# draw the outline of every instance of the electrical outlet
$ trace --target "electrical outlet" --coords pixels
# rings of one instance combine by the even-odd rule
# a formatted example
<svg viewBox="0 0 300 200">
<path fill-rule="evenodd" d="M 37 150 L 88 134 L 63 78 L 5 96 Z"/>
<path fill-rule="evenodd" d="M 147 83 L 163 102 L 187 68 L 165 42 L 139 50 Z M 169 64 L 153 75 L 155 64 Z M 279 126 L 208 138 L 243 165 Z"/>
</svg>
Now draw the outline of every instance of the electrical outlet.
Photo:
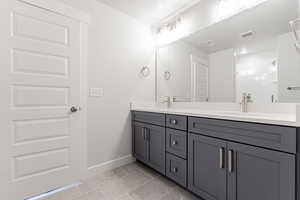
<svg viewBox="0 0 300 200">
<path fill-rule="evenodd" d="M 91 97 L 103 97 L 104 93 L 103 95 L 103 88 L 90 88 L 89 95 Z"/>
</svg>

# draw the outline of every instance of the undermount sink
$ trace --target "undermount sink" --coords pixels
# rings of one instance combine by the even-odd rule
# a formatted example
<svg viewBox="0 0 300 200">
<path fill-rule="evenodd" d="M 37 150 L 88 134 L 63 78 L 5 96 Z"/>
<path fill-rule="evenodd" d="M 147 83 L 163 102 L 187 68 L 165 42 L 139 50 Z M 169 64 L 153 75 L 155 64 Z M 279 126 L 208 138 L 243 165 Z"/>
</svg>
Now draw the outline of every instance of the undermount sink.
<svg viewBox="0 0 300 200">
<path fill-rule="evenodd" d="M 247 112 L 231 111 L 217 111 L 214 113 L 222 115 L 235 115 L 247 117 L 267 117 L 271 115 L 267 113 L 255 113 Z"/>
</svg>

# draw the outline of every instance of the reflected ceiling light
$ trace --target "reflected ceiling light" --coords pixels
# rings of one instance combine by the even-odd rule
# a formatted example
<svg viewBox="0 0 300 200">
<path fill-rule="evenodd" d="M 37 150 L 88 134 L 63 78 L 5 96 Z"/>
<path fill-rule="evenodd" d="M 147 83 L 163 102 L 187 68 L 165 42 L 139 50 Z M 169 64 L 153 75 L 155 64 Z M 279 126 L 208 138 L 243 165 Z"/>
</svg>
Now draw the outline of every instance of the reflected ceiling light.
<svg viewBox="0 0 300 200">
<path fill-rule="evenodd" d="M 248 48 L 242 47 L 244 48 L 236 48 L 234 52 L 234 56 L 237 57 L 239 56 L 248 54 L 250 52 L 246 49 Z"/>
<path fill-rule="evenodd" d="M 270 68 L 270 71 L 273 72 L 277 72 L 278 70 L 279 69 L 275 66 L 274 66 Z"/>
<path fill-rule="evenodd" d="M 239 52 L 240 55 L 244 55 L 248 53 L 247 49 L 245 48 L 241 48 Z"/>
<path fill-rule="evenodd" d="M 247 70 L 243 70 L 239 72 L 238 71 L 238 75 L 242 77 L 251 76 L 255 74 L 257 72 L 253 69 L 249 69 Z"/>
<path fill-rule="evenodd" d="M 165 5 L 161 3 L 159 3 L 157 8 L 159 9 L 157 10 L 161 10 L 165 8 Z"/>
</svg>

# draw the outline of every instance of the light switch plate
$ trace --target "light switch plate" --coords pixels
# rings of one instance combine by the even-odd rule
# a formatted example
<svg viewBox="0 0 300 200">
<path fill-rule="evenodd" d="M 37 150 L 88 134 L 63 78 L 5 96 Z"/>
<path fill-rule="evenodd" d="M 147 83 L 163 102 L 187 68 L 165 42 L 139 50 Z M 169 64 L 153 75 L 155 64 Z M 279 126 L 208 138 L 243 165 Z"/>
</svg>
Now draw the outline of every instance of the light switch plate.
<svg viewBox="0 0 300 200">
<path fill-rule="evenodd" d="M 90 97 L 103 97 L 103 88 L 90 88 L 90 89 L 89 93 Z"/>
</svg>

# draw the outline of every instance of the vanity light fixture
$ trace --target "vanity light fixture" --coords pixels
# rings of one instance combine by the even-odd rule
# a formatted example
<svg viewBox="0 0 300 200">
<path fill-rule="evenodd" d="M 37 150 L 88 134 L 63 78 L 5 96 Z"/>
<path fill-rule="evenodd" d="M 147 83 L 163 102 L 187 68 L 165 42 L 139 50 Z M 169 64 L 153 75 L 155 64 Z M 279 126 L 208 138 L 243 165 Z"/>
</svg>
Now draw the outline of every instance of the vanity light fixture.
<svg viewBox="0 0 300 200">
<path fill-rule="evenodd" d="M 166 45 L 167 44 L 177 40 L 184 35 L 185 35 L 186 28 L 185 27 L 181 17 L 176 17 L 178 18 L 173 18 L 173 20 L 169 21 L 166 23 L 157 28 L 156 33 L 156 46 Z"/>
<path fill-rule="evenodd" d="M 182 20 L 181 21 L 181 17 L 178 17 L 177 19 L 167 23 L 168 24 L 165 24 L 158 28 L 158 29 L 157 33 L 160 34 L 165 31 L 171 31 L 176 29 L 179 24 L 180 24 Z"/>
</svg>

